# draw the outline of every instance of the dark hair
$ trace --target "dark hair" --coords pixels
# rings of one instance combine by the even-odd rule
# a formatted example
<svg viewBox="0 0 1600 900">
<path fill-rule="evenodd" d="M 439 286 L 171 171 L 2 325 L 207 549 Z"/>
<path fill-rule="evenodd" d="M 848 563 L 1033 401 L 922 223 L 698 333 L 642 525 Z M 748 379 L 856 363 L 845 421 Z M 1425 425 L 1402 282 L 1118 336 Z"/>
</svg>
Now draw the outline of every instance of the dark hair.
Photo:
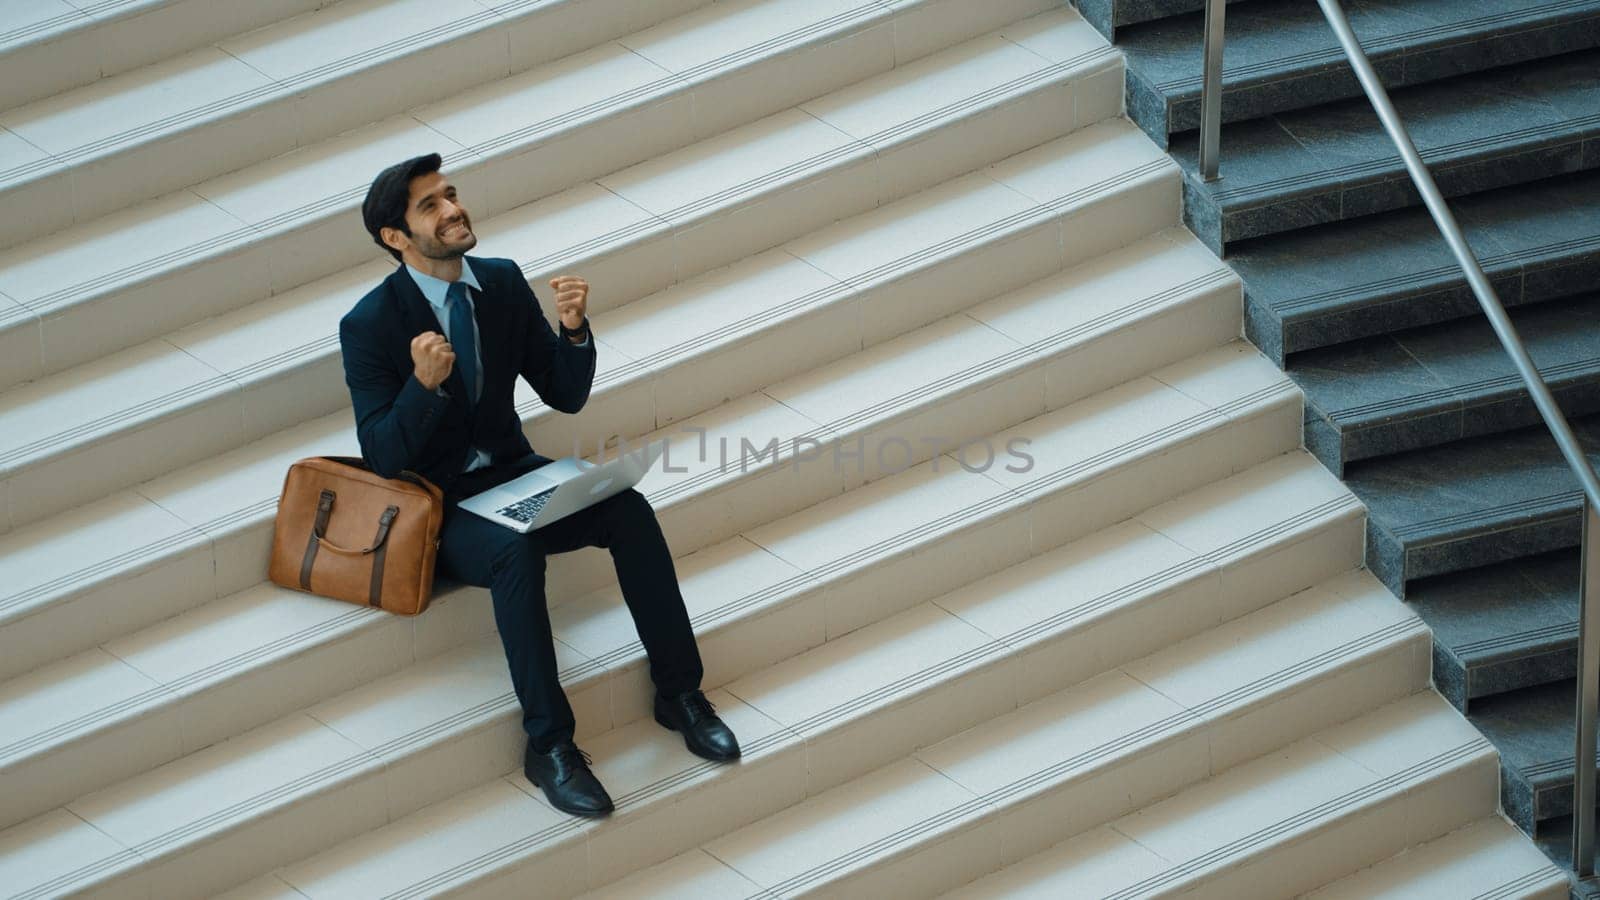
<svg viewBox="0 0 1600 900">
<path fill-rule="evenodd" d="M 375 242 L 398 261 L 403 258 L 401 253 L 388 245 L 381 239 L 381 229 L 387 227 L 396 229 L 407 235 L 411 234 L 405 218 L 408 205 L 410 184 L 413 179 L 439 171 L 442 161 L 440 154 L 433 153 L 412 158 L 386 168 L 377 175 L 370 186 L 362 207 L 362 215 L 365 226 Z"/>
</svg>

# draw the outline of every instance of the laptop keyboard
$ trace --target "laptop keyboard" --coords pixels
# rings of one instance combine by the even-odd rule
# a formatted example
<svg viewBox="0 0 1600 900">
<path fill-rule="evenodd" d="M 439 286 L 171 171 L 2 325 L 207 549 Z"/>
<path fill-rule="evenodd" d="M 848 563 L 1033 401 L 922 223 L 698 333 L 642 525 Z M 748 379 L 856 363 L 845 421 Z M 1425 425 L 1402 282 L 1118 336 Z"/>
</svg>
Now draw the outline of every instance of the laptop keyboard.
<svg viewBox="0 0 1600 900">
<path fill-rule="evenodd" d="M 545 506 L 556 489 L 552 488 L 519 501 L 498 510 L 499 514 L 523 523 L 531 522 Z"/>
</svg>

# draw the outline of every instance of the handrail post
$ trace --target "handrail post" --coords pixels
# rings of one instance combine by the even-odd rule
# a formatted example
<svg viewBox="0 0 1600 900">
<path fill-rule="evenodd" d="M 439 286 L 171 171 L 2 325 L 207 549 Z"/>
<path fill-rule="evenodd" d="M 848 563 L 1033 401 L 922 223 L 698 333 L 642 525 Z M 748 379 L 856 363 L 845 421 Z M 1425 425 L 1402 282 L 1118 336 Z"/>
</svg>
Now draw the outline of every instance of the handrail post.
<svg viewBox="0 0 1600 900">
<path fill-rule="evenodd" d="M 1213 182 L 1219 179 L 1222 72 L 1226 0 L 1206 0 L 1203 45 L 1203 73 L 1199 159 L 1201 174 L 1204 181 Z"/>
<path fill-rule="evenodd" d="M 1576 710 L 1575 771 L 1573 810 L 1573 869 L 1579 877 L 1594 875 L 1596 810 L 1596 721 L 1600 710 L 1600 615 L 1600 543 L 1600 508 L 1585 497 L 1581 552 L 1581 572 L 1579 586 L 1579 658 L 1577 672 Z"/>
</svg>

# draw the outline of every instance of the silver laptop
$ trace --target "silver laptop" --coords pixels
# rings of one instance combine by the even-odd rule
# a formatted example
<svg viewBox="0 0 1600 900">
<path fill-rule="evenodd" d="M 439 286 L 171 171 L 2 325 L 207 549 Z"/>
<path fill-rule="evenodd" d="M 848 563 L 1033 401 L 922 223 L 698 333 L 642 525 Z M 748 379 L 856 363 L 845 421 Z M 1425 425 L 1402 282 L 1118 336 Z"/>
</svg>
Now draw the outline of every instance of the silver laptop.
<svg viewBox="0 0 1600 900">
<path fill-rule="evenodd" d="M 664 443 L 659 441 L 636 448 L 630 448 L 599 464 L 568 457 L 553 461 L 510 481 L 459 501 L 461 508 L 516 531 L 525 533 L 558 520 L 637 484 L 661 453 Z"/>
</svg>

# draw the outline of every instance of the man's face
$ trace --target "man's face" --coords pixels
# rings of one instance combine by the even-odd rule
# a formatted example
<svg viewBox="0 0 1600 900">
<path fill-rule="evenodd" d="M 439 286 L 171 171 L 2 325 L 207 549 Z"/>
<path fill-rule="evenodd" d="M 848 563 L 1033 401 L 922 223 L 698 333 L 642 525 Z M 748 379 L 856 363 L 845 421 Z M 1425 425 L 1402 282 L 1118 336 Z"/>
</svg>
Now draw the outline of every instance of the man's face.
<svg viewBox="0 0 1600 900">
<path fill-rule="evenodd" d="M 469 213 L 458 201 L 456 189 L 442 174 L 435 172 L 411 180 L 406 218 L 411 234 L 408 239 L 413 249 L 424 258 L 443 260 L 459 258 L 475 247 L 477 239 L 473 232 Z"/>
</svg>

